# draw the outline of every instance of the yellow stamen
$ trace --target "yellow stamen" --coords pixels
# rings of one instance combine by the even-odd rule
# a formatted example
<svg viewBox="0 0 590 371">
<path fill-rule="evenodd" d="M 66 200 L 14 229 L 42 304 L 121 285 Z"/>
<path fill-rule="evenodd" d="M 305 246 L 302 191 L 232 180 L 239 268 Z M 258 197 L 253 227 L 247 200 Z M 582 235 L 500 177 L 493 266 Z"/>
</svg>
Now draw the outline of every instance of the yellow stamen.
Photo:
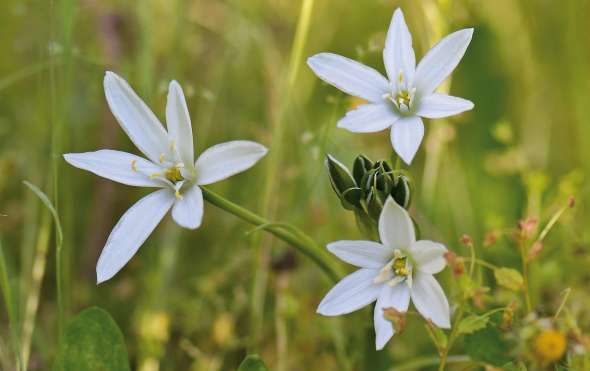
<svg viewBox="0 0 590 371">
<path fill-rule="evenodd" d="M 165 158 L 165 154 L 163 153 L 161 153 L 159 157 L 159 162 L 162 163 L 163 163 Z"/>
<path fill-rule="evenodd" d="M 175 140 L 171 140 L 169 147 L 170 151 L 174 151 L 176 146 L 176 144 Z"/>
<path fill-rule="evenodd" d="M 392 267 L 393 272 L 398 276 L 407 276 L 409 275 L 409 271 L 406 266 L 407 257 L 401 257 L 403 258 L 398 258 L 394 260 Z"/>
<path fill-rule="evenodd" d="M 151 174 L 150 177 L 152 179 L 162 176 L 162 174 L 158 172 Z"/>
<path fill-rule="evenodd" d="M 178 166 L 174 166 L 169 168 L 165 170 L 165 177 L 172 182 L 176 182 L 184 180 L 179 167 Z"/>
<path fill-rule="evenodd" d="M 132 170 L 136 172 L 138 171 L 137 168 L 137 160 L 132 160 L 131 165 Z"/>
<path fill-rule="evenodd" d="M 180 191 L 181 190 L 177 189 L 175 191 L 175 196 L 176 198 L 181 200 L 182 198 L 183 200 L 183 197 L 180 193 Z"/>
</svg>

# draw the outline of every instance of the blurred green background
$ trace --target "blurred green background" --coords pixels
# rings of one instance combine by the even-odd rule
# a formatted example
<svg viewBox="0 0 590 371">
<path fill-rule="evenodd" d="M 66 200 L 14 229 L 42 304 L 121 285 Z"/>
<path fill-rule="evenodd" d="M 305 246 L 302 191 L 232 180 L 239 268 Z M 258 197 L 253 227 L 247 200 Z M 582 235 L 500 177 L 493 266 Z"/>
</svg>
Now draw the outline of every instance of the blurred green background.
<svg viewBox="0 0 590 371">
<path fill-rule="evenodd" d="M 0 5 L 0 232 L 19 325 L 31 334 L 29 370 L 49 370 L 56 352 L 55 246 L 50 216 L 37 197 L 21 183 L 25 179 L 41 187 L 57 205 L 64 232 L 62 265 L 67 319 L 86 307 L 97 305 L 109 311 L 124 333 L 133 370 L 234 370 L 248 351 L 258 352 L 272 370 L 387 370 L 435 353 L 421 321 L 412 317 L 405 333 L 395 336 L 384 352 L 375 352 L 370 308 L 341 318 L 324 318 L 314 313 L 317 305 L 332 284 L 318 268 L 292 248 L 207 203 L 202 227 L 195 231 L 181 230 L 168 216 L 119 275 L 97 287 L 95 283 L 95 263 L 109 233 L 121 214 L 145 192 L 108 181 L 66 165 L 60 154 L 108 148 L 138 152 L 118 126 L 106 104 L 101 83 L 106 69 L 125 77 L 163 122 L 167 83 L 176 78 L 185 89 L 198 152 L 216 143 L 237 139 L 254 139 L 272 148 L 270 154 L 253 169 L 212 187 L 216 192 L 271 219 L 295 224 L 323 245 L 336 239 L 361 239 L 352 213 L 342 209 L 331 189 L 323 164 L 324 154 L 331 153 L 348 165 L 361 151 L 373 160 L 390 158 L 391 147 L 388 133 L 354 134 L 336 128 L 336 121 L 358 102 L 317 79 L 305 65 L 305 58 L 323 50 L 342 54 L 384 71 L 380 52 L 394 8 L 401 6 L 413 35 L 417 58 L 445 34 L 462 27 L 475 27 L 474 39 L 448 85 L 451 93 L 474 101 L 475 110 L 449 119 L 426 122 L 426 138 L 411 168 L 415 186 L 412 210 L 425 238 L 441 241 L 458 254 L 467 254 L 457 240 L 462 233 L 471 234 L 485 259 L 506 266 L 519 265 L 518 252 L 506 237 L 487 249 L 481 243 L 487 231 L 514 227 L 523 216 L 537 216 L 543 224 L 573 194 L 577 204 L 549 237 L 541 257 L 533 266 L 533 296 L 541 309 L 555 306 L 564 287 L 574 288 L 570 300 L 583 326 L 590 322 L 588 231 L 590 150 L 590 1 L 502 0 L 349 1 L 329 0 L 163 0 L 125 1 L 69 0 L 37 1 L 3 0 Z M 13 370 L 7 313 L 0 311 L 0 369 Z M 451 275 L 447 270 L 439 276 L 452 301 Z M 33 266 L 45 269 L 35 277 Z"/>
</svg>

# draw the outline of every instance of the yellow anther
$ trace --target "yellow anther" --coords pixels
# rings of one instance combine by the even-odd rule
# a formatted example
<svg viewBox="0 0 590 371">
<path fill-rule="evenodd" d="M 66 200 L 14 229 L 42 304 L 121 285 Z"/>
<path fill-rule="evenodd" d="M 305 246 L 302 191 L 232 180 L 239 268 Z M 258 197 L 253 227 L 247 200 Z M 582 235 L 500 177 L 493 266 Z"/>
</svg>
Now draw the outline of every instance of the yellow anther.
<svg viewBox="0 0 590 371">
<path fill-rule="evenodd" d="M 176 147 L 176 143 L 175 140 L 171 140 L 170 143 L 169 147 L 170 151 L 174 151 Z"/>
<path fill-rule="evenodd" d="M 181 167 L 175 166 L 166 169 L 164 174 L 166 178 L 172 182 L 176 182 L 184 180 L 184 178 L 181 173 L 180 168 Z"/>
<path fill-rule="evenodd" d="M 404 104 L 402 105 L 408 106 L 410 105 L 411 97 L 409 92 L 405 90 L 397 92 L 397 95 L 396 99 L 399 104 Z"/>
<path fill-rule="evenodd" d="M 165 158 L 165 154 L 163 153 L 161 153 L 159 157 L 159 162 L 162 163 L 163 163 Z"/>
<path fill-rule="evenodd" d="M 138 171 L 137 168 L 137 160 L 132 160 L 131 165 L 132 170 L 137 172 Z"/>
<path fill-rule="evenodd" d="M 162 174 L 158 172 L 151 174 L 150 177 L 152 179 L 162 176 Z"/>
<path fill-rule="evenodd" d="M 175 196 L 176 198 L 181 200 L 182 198 L 183 200 L 183 197 L 180 193 L 180 191 L 181 190 L 177 189 L 175 191 Z"/>
<path fill-rule="evenodd" d="M 398 276 L 407 276 L 409 275 L 409 271 L 407 267 L 406 266 L 407 257 L 403 257 L 399 258 L 396 258 L 393 263 L 392 268 L 393 272 Z"/>
<path fill-rule="evenodd" d="M 398 77 L 399 84 L 400 83 L 402 83 L 404 78 L 403 73 L 404 72 L 400 70 Z"/>
</svg>

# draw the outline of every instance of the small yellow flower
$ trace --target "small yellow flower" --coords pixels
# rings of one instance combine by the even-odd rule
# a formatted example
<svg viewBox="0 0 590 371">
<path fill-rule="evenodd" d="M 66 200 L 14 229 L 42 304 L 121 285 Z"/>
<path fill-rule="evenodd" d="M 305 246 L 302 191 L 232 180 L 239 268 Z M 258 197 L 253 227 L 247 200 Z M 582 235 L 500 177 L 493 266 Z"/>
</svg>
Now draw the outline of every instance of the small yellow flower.
<svg viewBox="0 0 590 371">
<path fill-rule="evenodd" d="M 559 360 L 563 355 L 566 349 L 567 342 L 565 336 L 562 332 L 555 330 L 543 330 L 538 334 L 534 340 L 534 349 L 538 357 L 547 362 L 553 362 Z"/>
</svg>

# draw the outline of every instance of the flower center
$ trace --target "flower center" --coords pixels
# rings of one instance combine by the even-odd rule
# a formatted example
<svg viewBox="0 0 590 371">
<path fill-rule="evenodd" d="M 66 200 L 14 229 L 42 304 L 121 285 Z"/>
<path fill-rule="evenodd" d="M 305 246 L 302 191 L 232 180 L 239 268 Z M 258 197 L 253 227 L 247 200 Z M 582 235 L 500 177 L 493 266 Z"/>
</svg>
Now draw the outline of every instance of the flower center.
<svg viewBox="0 0 590 371">
<path fill-rule="evenodd" d="M 410 82 L 405 78 L 403 71 L 400 71 L 397 79 L 391 93 L 384 94 L 383 97 L 386 100 L 392 102 L 395 108 L 398 112 L 403 114 L 407 114 L 411 113 L 413 107 L 415 102 L 415 95 L 416 89 L 410 86 Z"/>
<path fill-rule="evenodd" d="M 406 281 L 411 285 L 412 279 L 412 266 L 408 257 L 405 253 L 398 249 L 394 250 L 393 259 L 382 268 L 378 275 L 374 280 L 375 284 L 387 283 L 391 286 L 395 286 L 399 283 Z"/>
<path fill-rule="evenodd" d="M 180 166 L 176 165 L 166 169 L 164 173 L 165 178 L 174 183 L 185 180 L 181 173 Z"/>
</svg>

